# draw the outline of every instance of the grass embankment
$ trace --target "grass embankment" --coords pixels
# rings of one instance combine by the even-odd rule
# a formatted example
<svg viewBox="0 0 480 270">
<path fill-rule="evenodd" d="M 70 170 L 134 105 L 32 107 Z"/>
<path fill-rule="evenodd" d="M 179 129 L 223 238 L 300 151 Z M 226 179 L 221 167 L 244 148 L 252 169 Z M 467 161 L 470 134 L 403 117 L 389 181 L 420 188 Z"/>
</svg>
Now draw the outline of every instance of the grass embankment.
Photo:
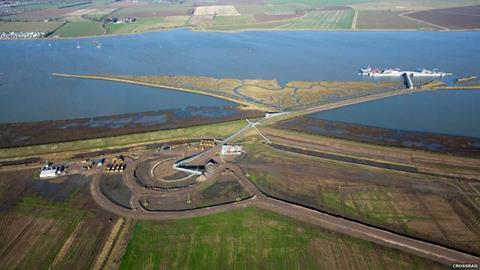
<svg viewBox="0 0 480 270">
<path fill-rule="evenodd" d="M 404 269 L 435 269 L 441 267 L 435 263 L 394 250 L 326 230 L 270 212 L 253 207 L 204 217 L 166 222 L 140 221 L 136 225 L 119 269 L 368 269 L 383 269 L 387 268 Z"/>
<path fill-rule="evenodd" d="M 229 122 L 183 128 L 150 132 L 93 139 L 51 144 L 12 148 L 0 149 L 0 159 L 25 157 L 26 156 L 35 156 L 54 153 L 79 151 L 84 150 L 109 149 L 125 147 L 150 143 L 193 138 L 216 137 L 225 137 L 235 132 L 245 125 L 245 121 L 240 120 Z"/>
</svg>

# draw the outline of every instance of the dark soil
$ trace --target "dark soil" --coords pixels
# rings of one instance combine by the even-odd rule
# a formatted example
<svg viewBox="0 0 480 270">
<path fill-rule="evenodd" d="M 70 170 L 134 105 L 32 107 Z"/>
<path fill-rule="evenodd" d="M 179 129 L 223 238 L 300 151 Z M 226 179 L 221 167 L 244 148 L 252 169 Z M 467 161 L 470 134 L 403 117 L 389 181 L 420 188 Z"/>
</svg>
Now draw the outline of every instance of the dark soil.
<svg viewBox="0 0 480 270">
<path fill-rule="evenodd" d="M 475 5 L 477 6 L 460 7 L 441 9 L 427 10 L 410 13 L 406 15 L 406 16 L 430 23 L 442 26 L 451 29 L 476 29 L 480 28 L 480 5 Z"/>
<path fill-rule="evenodd" d="M 126 185 L 122 178 L 122 175 L 118 174 L 110 175 L 102 176 L 100 183 L 100 189 L 103 194 L 111 201 L 123 207 L 131 209 L 130 201 L 132 194 L 130 190 Z"/>
</svg>

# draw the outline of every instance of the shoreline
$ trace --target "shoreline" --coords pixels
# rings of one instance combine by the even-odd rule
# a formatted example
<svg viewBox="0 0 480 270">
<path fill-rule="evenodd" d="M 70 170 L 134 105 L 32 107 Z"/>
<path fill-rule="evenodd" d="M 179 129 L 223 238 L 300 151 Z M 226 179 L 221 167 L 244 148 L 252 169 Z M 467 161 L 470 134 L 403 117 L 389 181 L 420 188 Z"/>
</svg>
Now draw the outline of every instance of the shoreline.
<svg viewBox="0 0 480 270">
<path fill-rule="evenodd" d="M 310 29 L 306 28 L 292 29 L 264 28 L 248 28 L 233 30 L 214 30 L 202 28 L 203 29 L 182 26 L 184 27 L 178 27 L 159 29 L 152 29 L 147 31 L 127 33 L 94 35 L 71 37 L 49 37 L 33 39 L 0 39 L 0 41 L 22 41 L 29 40 L 33 41 L 46 40 L 72 40 L 77 39 L 100 38 L 106 38 L 120 36 L 130 36 L 139 35 L 147 33 L 156 33 L 180 30 L 184 30 L 201 33 L 201 32 L 210 33 L 231 33 L 256 32 L 333 32 L 346 32 L 344 33 L 353 32 L 365 33 L 372 32 L 415 32 L 438 33 L 446 33 L 453 32 L 451 33 L 468 32 L 480 32 L 480 28 L 470 29 L 417 29 L 413 28 L 403 29 L 383 29 L 381 28 L 375 29 Z"/>
</svg>

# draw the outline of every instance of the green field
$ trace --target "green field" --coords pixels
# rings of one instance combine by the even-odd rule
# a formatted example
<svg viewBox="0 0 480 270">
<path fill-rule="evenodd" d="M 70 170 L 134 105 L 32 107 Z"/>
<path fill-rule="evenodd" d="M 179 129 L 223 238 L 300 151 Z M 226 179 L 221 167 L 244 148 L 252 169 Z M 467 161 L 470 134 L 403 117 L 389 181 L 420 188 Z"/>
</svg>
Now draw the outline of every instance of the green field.
<svg viewBox="0 0 480 270">
<path fill-rule="evenodd" d="M 136 21 L 131 23 L 117 24 L 112 24 L 110 23 L 106 25 L 108 35 L 109 34 L 115 34 L 136 33 L 141 32 L 158 29 L 177 27 L 180 27 L 185 25 L 189 17 L 187 16 L 171 16 L 169 17 L 140 18 Z"/>
<path fill-rule="evenodd" d="M 248 24 L 255 23 L 255 20 L 252 15 L 243 15 L 241 16 L 218 16 L 214 18 L 213 24 L 214 26 L 231 25 L 243 25 Z"/>
<path fill-rule="evenodd" d="M 306 6 L 302 4 L 275 4 L 263 5 L 257 4 L 259 5 L 239 5 L 235 6 L 235 7 L 240 14 L 244 15 L 249 14 L 272 13 L 292 13 L 298 10 L 304 10 Z"/>
<path fill-rule="evenodd" d="M 293 19 L 277 28 L 284 29 L 349 29 L 351 28 L 354 11 L 352 10 L 339 10 L 335 11 L 318 11 L 308 12 L 304 17 Z"/>
<path fill-rule="evenodd" d="M 257 208 L 245 208 L 215 215 L 184 220 L 164 222 L 139 221 L 134 229 L 133 234 L 121 263 L 121 269 L 389 269 L 433 269 L 441 267 L 435 263 L 394 250 L 378 246 L 370 242 L 356 239 L 326 230 Z"/>
<path fill-rule="evenodd" d="M 60 28 L 52 34 L 52 36 L 67 37 L 90 36 L 103 34 L 104 30 L 102 28 L 102 23 L 98 22 L 88 21 L 82 21 L 80 22 L 69 22 Z"/>
<path fill-rule="evenodd" d="M 0 22 L 0 32 L 8 32 L 12 31 L 23 32 L 49 32 L 53 31 L 59 27 L 63 23 L 61 22 Z"/>
</svg>

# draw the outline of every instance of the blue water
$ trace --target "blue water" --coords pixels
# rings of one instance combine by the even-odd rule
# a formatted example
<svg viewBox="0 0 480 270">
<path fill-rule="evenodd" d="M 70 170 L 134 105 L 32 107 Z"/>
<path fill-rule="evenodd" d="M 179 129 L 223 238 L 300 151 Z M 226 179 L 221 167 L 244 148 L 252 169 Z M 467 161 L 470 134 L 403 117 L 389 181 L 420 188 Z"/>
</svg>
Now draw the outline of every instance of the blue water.
<svg viewBox="0 0 480 270">
<path fill-rule="evenodd" d="M 480 98 L 480 90 L 442 90 L 397 96 L 369 102 L 352 105 L 337 109 L 316 113 L 309 116 L 313 118 L 344 122 L 378 127 L 394 129 L 427 132 L 474 137 L 480 138 L 480 108 L 479 104 Z"/>
<path fill-rule="evenodd" d="M 213 32 L 193 32 L 186 30 L 165 31 L 132 35 L 75 39 L 6 41 L 0 41 L 0 122 L 12 122 L 87 117 L 165 109 L 182 108 L 189 106 L 211 106 L 232 104 L 214 98 L 185 93 L 162 91 L 152 88 L 107 82 L 52 77 L 50 73 L 152 75 L 162 74 L 225 77 L 244 79 L 277 79 L 282 83 L 294 80 L 358 80 L 358 69 L 367 65 L 383 67 L 395 66 L 405 69 L 412 69 L 424 67 L 453 72 L 459 77 L 467 75 L 480 75 L 479 63 L 480 57 L 480 32 L 264 32 L 219 33 Z M 102 48 L 97 48 L 93 41 L 102 42 Z"/>
</svg>

